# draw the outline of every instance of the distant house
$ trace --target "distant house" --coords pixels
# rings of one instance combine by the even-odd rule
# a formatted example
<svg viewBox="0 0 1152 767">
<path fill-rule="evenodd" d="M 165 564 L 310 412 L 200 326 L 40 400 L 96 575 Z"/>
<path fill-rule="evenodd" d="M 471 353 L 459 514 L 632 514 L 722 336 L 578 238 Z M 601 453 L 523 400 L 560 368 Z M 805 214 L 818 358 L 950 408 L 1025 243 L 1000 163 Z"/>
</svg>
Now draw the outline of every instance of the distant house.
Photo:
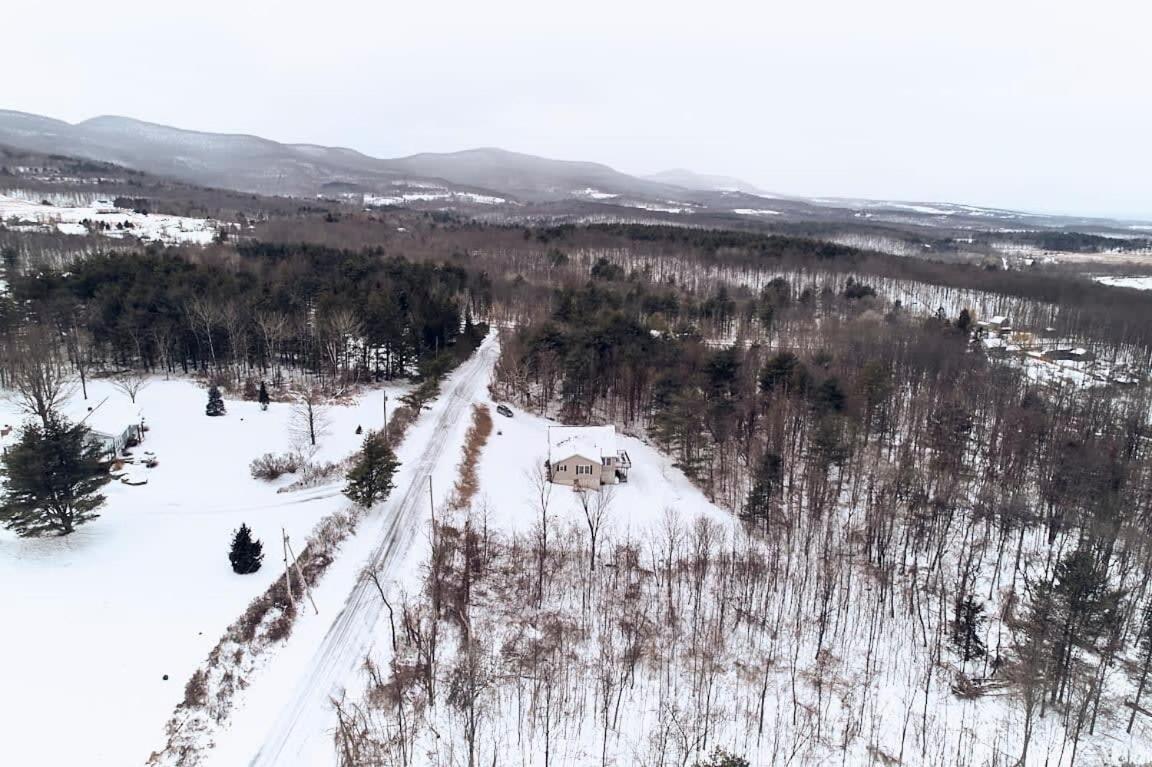
<svg viewBox="0 0 1152 767">
<path fill-rule="evenodd" d="M 993 334 L 998 336 L 1006 334 L 1011 330 L 1011 326 L 1008 317 L 1001 315 L 996 315 L 986 320 L 981 320 L 976 323 L 977 329 L 989 334 Z"/>
<path fill-rule="evenodd" d="M 1095 359 L 1095 354 L 1084 348 L 1055 348 L 1044 352 L 1043 356 L 1046 360 L 1055 361 L 1090 361 Z"/>
<path fill-rule="evenodd" d="M 614 426 L 577 427 L 555 426 L 548 429 L 549 451 L 546 466 L 549 481 L 557 484 L 590 489 L 598 488 L 603 485 L 627 481 L 631 461 L 626 451 L 617 448 L 617 436 Z"/>
</svg>

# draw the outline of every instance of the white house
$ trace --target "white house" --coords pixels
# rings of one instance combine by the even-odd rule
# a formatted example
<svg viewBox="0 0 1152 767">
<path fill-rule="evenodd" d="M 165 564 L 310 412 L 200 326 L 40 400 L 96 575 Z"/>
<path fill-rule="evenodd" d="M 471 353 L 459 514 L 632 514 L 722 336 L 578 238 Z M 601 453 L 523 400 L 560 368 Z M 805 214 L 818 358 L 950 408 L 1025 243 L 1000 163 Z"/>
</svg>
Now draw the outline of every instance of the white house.
<svg viewBox="0 0 1152 767">
<path fill-rule="evenodd" d="M 65 413 L 71 421 L 84 424 L 90 431 L 90 438 L 104 448 L 104 453 L 110 457 L 118 456 L 129 444 L 142 438 L 144 420 L 139 407 L 123 395 L 110 395 L 100 400 L 78 400 L 74 398 L 69 402 Z"/>
<path fill-rule="evenodd" d="M 585 488 L 598 488 L 603 485 L 627 481 L 631 461 L 626 451 L 618 449 L 615 426 L 582 427 L 554 426 L 548 429 L 549 446 L 548 459 L 546 465 L 549 480 L 556 484 Z"/>
</svg>

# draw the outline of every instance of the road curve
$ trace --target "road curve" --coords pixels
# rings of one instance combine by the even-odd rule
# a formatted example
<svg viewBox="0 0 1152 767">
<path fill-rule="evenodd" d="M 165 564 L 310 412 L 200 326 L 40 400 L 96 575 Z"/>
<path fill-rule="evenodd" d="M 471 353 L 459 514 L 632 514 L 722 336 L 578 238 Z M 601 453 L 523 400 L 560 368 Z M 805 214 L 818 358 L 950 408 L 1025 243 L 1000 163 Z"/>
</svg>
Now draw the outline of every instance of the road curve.
<svg viewBox="0 0 1152 767">
<path fill-rule="evenodd" d="M 345 681 L 352 677 L 376 640 L 375 629 L 384 606 L 374 586 L 359 579 L 329 629 L 310 664 L 250 763 L 251 767 L 291 767 L 304 762 L 317 739 L 329 737 L 318 724 L 331 714 L 331 698 L 340 698 Z M 379 509 L 387 517 L 380 538 L 368 561 L 387 576 L 409 550 L 428 515 L 426 478 L 432 473 L 449 442 L 449 438 L 478 393 L 486 386 L 498 352 L 494 332 L 451 378 L 450 386 L 442 395 L 434 429 L 408 477 L 408 485 L 402 496 L 392 495 Z"/>
</svg>

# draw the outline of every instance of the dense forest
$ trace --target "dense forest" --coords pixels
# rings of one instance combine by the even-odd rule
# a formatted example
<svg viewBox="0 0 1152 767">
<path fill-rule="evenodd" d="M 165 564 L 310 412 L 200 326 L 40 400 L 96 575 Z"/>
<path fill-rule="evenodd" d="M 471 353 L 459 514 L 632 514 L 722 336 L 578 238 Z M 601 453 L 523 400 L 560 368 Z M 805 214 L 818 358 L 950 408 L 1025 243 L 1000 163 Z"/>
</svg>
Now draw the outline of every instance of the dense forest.
<svg viewBox="0 0 1152 767">
<path fill-rule="evenodd" d="M 348 380 L 362 377 L 391 378 L 412 373 L 420 363 L 450 346 L 462 330 L 466 315 L 484 311 L 490 298 L 483 275 L 471 275 L 459 266 L 416 264 L 376 252 L 357 253 L 305 246 L 296 248 L 251 243 L 243 245 L 225 263 L 210 257 L 191 259 L 172 253 L 108 254 L 79 260 L 64 271 L 43 270 L 13 277 L 3 308 L 7 344 L 33 342 L 48 328 L 61 343 L 69 364 L 83 374 L 88 367 L 138 367 L 148 371 L 229 373 L 238 381 L 255 374 L 278 376 L 285 367 Z"/>
</svg>

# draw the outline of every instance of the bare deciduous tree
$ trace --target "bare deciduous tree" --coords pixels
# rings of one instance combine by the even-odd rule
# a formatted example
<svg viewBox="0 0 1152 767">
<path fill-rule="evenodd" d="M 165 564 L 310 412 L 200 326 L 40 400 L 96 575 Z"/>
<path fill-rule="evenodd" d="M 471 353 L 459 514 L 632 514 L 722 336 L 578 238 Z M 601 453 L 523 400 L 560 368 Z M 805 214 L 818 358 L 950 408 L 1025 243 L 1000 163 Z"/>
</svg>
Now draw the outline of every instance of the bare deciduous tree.
<svg viewBox="0 0 1152 767">
<path fill-rule="evenodd" d="M 281 348 L 283 341 L 289 330 L 289 320 L 284 314 L 277 312 L 258 312 L 255 318 L 256 324 L 264 341 L 265 363 L 279 370 Z"/>
<path fill-rule="evenodd" d="M 590 543 L 589 560 L 589 571 L 595 571 L 595 565 L 598 537 L 608 516 L 615 490 L 615 485 L 604 485 L 598 490 L 590 490 L 578 487 L 575 491 L 587 525 Z"/>
<path fill-rule="evenodd" d="M 362 335 L 362 323 L 354 311 L 346 308 L 340 308 L 329 313 L 322 319 L 320 331 L 325 354 L 332 366 L 334 376 L 346 375 L 351 366 L 349 358 L 349 345 Z"/>
<path fill-rule="evenodd" d="M 57 346 L 49 331 L 42 328 L 31 328 L 21 340 L 11 347 L 8 365 L 13 392 L 12 399 L 21 410 L 36 417 L 47 427 L 50 416 L 73 392 L 74 385 L 70 374 L 56 353 Z"/>
<path fill-rule="evenodd" d="M 330 426 L 325 396 L 318 387 L 302 385 L 295 387 L 289 425 L 290 434 L 295 447 L 315 447 L 320 439 L 326 435 Z"/>
<path fill-rule="evenodd" d="M 79 322 L 67 328 L 64 332 L 64 343 L 66 352 L 72 365 L 79 377 L 80 385 L 83 398 L 87 400 L 87 374 L 93 363 L 93 341 L 90 333 Z"/>
<path fill-rule="evenodd" d="M 543 600 L 543 585 L 545 566 L 548 554 L 549 508 L 554 484 L 549 480 L 543 460 L 537 460 L 534 469 L 526 469 L 525 473 L 531 489 L 533 502 L 539 514 L 538 526 L 535 532 L 539 551 L 537 558 L 537 604 Z"/>
<path fill-rule="evenodd" d="M 115 387 L 129 397 L 131 402 L 135 404 L 139 392 L 148 385 L 148 378 L 140 372 L 135 370 L 129 370 L 120 373 L 112 379 Z"/>
<path fill-rule="evenodd" d="M 212 334 L 213 329 L 220 323 L 220 310 L 218 305 L 210 299 L 201 296 L 197 296 L 190 299 L 185 306 L 190 326 L 194 329 L 197 339 L 204 338 L 209 351 L 211 361 L 214 368 L 216 367 L 216 354 Z"/>
</svg>

